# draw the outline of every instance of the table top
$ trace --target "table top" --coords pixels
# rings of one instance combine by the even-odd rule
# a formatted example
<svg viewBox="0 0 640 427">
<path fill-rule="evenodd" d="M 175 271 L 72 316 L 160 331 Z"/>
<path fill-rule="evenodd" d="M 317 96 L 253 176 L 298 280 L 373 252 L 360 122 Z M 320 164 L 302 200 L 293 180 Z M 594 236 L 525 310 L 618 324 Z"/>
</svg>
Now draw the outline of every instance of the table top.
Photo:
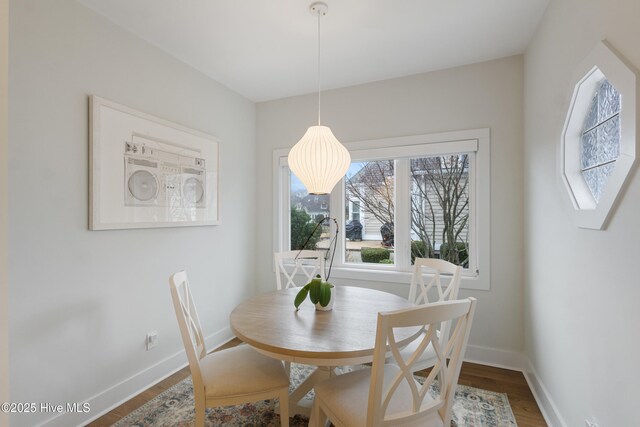
<svg viewBox="0 0 640 427">
<path fill-rule="evenodd" d="M 307 299 L 300 307 L 299 311 L 295 310 L 294 299 L 300 288 L 291 288 L 256 296 L 237 306 L 230 315 L 231 328 L 238 338 L 265 353 L 290 361 L 330 366 L 360 363 L 371 361 L 375 342 L 378 312 L 392 311 L 410 307 L 414 305 L 402 297 L 373 289 L 343 286 L 336 286 L 331 290 L 335 292 L 333 309 L 329 311 L 316 311 L 314 305 Z M 419 332 L 419 328 L 405 328 L 396 330 L 396 340 L 400 342 L 409 339 Z"/>
</svg>

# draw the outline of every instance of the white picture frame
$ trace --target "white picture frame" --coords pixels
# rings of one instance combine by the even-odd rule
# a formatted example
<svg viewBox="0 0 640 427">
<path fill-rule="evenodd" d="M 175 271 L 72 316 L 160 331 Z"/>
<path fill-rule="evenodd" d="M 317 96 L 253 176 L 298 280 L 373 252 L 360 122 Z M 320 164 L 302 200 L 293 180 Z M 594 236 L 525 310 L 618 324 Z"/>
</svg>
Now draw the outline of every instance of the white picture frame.
<svg viewBox="0 0 640 427">
<path fill-rule="evenodd" d="M 189 128 L 116 103 L 97 96 L 90 96 L 90 177 L 89 230 L 97 230 L 194 226 L 219 225 L 219 143 L 216 137 Z"/>
</svg>

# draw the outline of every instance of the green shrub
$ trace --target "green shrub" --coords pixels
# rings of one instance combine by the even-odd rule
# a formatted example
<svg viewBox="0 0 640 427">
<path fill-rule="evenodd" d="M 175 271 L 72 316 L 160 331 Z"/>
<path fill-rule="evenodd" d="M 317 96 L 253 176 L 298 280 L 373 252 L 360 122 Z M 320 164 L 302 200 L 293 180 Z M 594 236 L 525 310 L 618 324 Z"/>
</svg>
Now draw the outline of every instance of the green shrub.
<svg viewBox="0 0 640 427">
<path fill-rule="evenodd" d="M 387 260 L 390 259 L 390 250 L 383 248 L 363 248 L 361 251 L 361 257 L 363 262 L 368 263 L 379 263 L 383 260 Z"/>
<path fill-rule="evenodd" d="M 440 250 L 440 258 L 447 261 L 451 262 L 457 265 L 461 265 L 466 268 L 469 266 L 469 261 L 468 248 L 466 242 L 457 242 L 454 251 L 451 251 L 448 244 L 445 243 L 441 245 Z"/>
<path fill-rule="evenodd" d="M 390 259 L 384 259 L 378 262 L 381 264 L 394 264 L 394 261 Z"/>
<path fill-rule="evenodd" d="M 426 246 L 424 241 L 418 240 L 420 241 L 411 241 L 411 264 L 413 265 L 415 262 L 415 258 L 425 258 L 426 256 Z"/>
<path fill-rule="evenodd" d="M 302 246 L 313 230 L 317 223 L 312 222 L 310 217 L 304 210 L 300 210 L 293 207 L 291 209 L 291 250 L 296 250 L 303 249 Z M 304 249 L 315 250 L 317 246 L 317 243 L 320 239 L 322 231 L 322 227 L 318 227 L 307 243 Z"/>
</svg>

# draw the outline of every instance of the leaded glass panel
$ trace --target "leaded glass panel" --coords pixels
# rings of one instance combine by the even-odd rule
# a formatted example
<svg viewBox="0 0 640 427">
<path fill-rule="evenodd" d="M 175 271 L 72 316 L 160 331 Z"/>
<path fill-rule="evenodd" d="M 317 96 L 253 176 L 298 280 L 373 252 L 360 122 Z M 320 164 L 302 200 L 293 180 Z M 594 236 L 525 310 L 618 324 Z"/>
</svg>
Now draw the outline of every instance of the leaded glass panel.
<svg viewBox="0 0 640 427">
<path fill-rule="evenodd" d="M 592 194 L 597 203 L 599 202 L 605 187 L 607 181 L 614 169 L 615 163 L 610 163 L 583 171 L 583 175 Z"/>
<path fill-rule="evenodd" d="M 620 94 L 612 84 L 608 80 L 604 80 L 598 90 L 598 122 L 602 122 L 620 112 Z"/>
<path fill-rule="evenodd" d="M 581 167 L 583 170 L 595 166 L 617 160 L 619 155 L 620 125 L 620 121 L 619 116 L 616 116 L 595 128 L 585 133 L 581 137 Z"/>
<path fill-rule="evenodd" d="M 581 167 L 583 170 L 596 164 L 597 164 L 596 160 L 597 154 L 596 155 L 597 147 L 597 130 L 595 128 L 583 134 L 580 141 L 581 145 Z"/>
<path fill-rule="evenodd" d="M 598 157 L 599 163 L 602 163 L 615 160 L 619 157 L 620 151 L 620 130 L 621 132 L 620 116 L 617 115 L 608 120 L 598 127 L 598 140 L 599 144 L 598 151 L 599 155 Z"/>
<path fill-rule="evenodd" d="M 584 123 L 583 132 L 590 130 L 598 124 L 598 112 L 597 91 L 593 99 L 588 113 Z"/>
<path fill-rule="evenodd" d="M 620 119 L 621 99 L 620 93 L 608 80 L 604 79 L 597 88 L 586 116 L 580 141 L 580 161 L 583 177 L 597 203 L 601 199 L 608 178 L 612 173 L 620 153 L 620 145 L 621 123 Z"/>
</svg>

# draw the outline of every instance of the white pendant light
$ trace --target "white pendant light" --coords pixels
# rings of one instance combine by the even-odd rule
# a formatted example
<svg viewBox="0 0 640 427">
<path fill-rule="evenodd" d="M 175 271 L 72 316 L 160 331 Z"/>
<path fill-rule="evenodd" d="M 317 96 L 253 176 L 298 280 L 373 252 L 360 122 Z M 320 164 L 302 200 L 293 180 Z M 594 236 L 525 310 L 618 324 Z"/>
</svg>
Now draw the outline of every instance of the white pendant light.
<svg viewBox="0 0 640 427">
<path fill-rule="evenodd" d="M 290 151 L 288 157 L 288 164 L 291 170 L 305 186 L 310 194 L 329 194 L 338 181 L 346 174 L 351 162 L 349 151 L 335 138 L 329 127 L 321 126 L 320 115 L 321 100 L 320 79 L 320 17 L 326 15 L 329 6 L 322 2 L 315 2 L 309 7 L 312 13 L 317 14 L 318 20 L 318 125 L 309 127 L 304 135 Z"/>
</svg>

